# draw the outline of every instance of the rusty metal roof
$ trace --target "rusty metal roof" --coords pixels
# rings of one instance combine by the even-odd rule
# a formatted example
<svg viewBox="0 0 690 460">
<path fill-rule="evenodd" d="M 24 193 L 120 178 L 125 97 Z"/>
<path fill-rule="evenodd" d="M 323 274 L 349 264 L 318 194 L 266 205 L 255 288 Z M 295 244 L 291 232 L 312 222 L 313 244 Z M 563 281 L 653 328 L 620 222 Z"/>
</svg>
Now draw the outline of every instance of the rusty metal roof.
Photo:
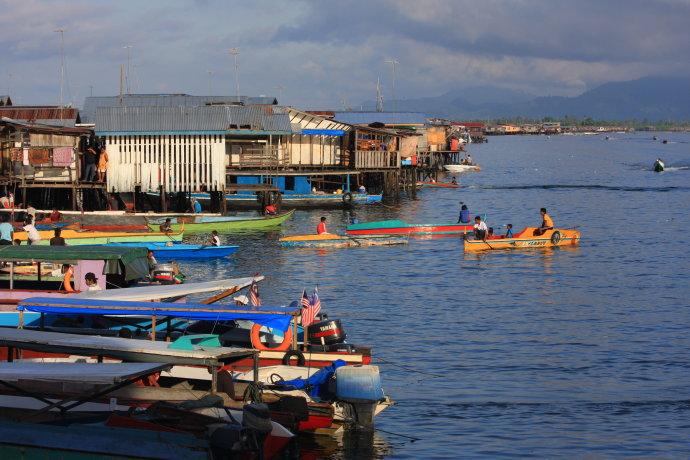
<svg viewBox="0 0 690 460">
<path fill-rule="evenodd" d="M 211 105 L 196 107 L 100 107 L 96 109 L 96 130 L 98 134 L 117 133 L 160 133 L 209 132 L 243 131 L 268 132 L 279 134 L 288 134 L 292 132 L 289 117 L 282 107 L 268 106 L 243 106 Z"/>
<path fill-rule="evenodd" d="M 20 120 L 48 125 L 65 126 L 73 126 L 77 123 L 80 123 L 79 112 L 77 108 L 62 108 L 55 106 L 10 106 L 8 107 L 0 107 L 0 117 L 4 117 L 16 120 Z"/>
<path fill-rule="evenodd" d="M 278 102 L 276 98 L 263 96 L 257 97 L 240 96 L 239 98 L 235 96 L 196 96 L 185 94 L 135 94 L 131 95 L 98 97 L 87 97 L 81 114 L 82 120 L 86 123 L 95 123 L 97 109 L 101 107 L 192 107 L 210 105 L 228 105 L 232 104 L 245 105 L 276 105 Z"/>
</svg>

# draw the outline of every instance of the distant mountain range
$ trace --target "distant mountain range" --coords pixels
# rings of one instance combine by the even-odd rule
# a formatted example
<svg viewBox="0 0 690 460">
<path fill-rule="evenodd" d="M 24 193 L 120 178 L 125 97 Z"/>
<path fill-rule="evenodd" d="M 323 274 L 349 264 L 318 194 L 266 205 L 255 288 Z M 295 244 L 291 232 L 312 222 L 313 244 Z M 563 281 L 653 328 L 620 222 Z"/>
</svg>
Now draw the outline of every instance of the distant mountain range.
<svg viewBox="0 0 690 460">
<path fill-rule="evenodd" d="M 540 118 L 548 116 L 559 118 L 567 116 L 605 120 L 686 121 L 690 120 L 690 77 L 646 77 L 637 80 L 607 83 L 574 97 L 538 97 L 522 92 L 496 87 L 480 86 L 449 92 L 438 97 L 420 98 L 386 102 L 385 110 L 423 112 L 431 116 L 460 119 L 513 118 L 517 117 Z M 374 102 L 370 101 L 363 104 L 365 110 L 374 110 L 375 106 Z"/>
</svg>

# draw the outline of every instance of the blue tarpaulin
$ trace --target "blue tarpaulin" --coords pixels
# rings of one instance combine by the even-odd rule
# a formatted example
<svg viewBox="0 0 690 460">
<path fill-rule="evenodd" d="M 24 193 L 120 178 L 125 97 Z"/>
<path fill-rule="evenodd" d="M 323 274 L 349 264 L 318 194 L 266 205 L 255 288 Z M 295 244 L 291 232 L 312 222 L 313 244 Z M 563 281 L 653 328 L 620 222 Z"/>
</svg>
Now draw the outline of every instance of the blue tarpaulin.
<svg viewBox="0 0 690 460">
<path fill-rule="evenodd" d="M 316 135 L 337 136 L 341 137 L 344 136 L 345 132 L 344 130 L 322 129 L 302 129 L 301 134 L 308 135 Z"/>
<path fill-rule="evenodd" d="M 280 382 L 281 385 L 285 385 L 297 389 L 304 389 L 308 390 L 310 396 L 318 398 L 320 397 L 324 386 L 332 376 L 338 368 L 346 365 L 346 362 L 342 360 L 335 360 L 331 365 L 323 368 L 311 376 L 307 379 L 299 378 L 291 380 Z"/>
<path fill-rule="evenodd" d="M 35 297 L 23 300 L 18 305 L 18 309 L 32 312 L 69 315 L 79 314 L 84 315 L 158 316 L 213 321 L 246 320 L 274 329 L 284 331 L 288 329 L 292 318 L 291 314 L 298 312 L 294 308 L 261 306 L 257 307 L 179 303 L 111 301 L 103 300 Z"/>
</svg>

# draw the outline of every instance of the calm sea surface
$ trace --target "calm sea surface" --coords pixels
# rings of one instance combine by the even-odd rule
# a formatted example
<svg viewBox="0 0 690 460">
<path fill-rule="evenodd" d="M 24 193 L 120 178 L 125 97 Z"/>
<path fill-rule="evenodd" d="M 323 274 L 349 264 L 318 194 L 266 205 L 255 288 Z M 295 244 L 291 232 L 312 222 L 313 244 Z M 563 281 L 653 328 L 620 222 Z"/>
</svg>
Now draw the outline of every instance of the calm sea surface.
<svg viewBox="0 0 690 460">
<path fill-rule="evenodd" d="M 228 242 L 242 246 L 234 258 L 209 264 L 183 264 L 192 281 L 259 273 L 268 276 L 261 289 L 266 304 L 287 304 L 318 283 L 325 312 L 343 320 L 350 342 L 371 345 L 387 391 L 398 403 L 377 418 L 378 433 L 301 442 L 303 458 L 462 458 L 536 457 L 601 458 L 609 457 L 690 458 L 690 135 L 659 133 L 669 144 L 653 141 L 650 133 L 603 136 L 492 137 L 488 144 L 469 146 L 483 170 L 460 176 L 461 190 L 423 190 L 416 201 L 404 201 L 396 207 L 373 206 L 347 211 L 299 211 L 281 231 L 227 237 Z M 539 207 L 546 206 L 558 226 L 581 229 L 583 240 L 578 248 L 464 255 L 460 238 L 413 240 L 406 246 L 324 250 L 280 248 L 276 240 L 282 235 L 313 232 L 321 215 L 327 216 L 330 232 L 341 232 L 353 214 L 361 221 L 397 218 L 416 223 L 456 221 L 460 201 L 488 215 L 488 223 L 502 233 L 507 222 L 517 229 L 540 224 Z M 652 162 L 660 155 L 672 170 L 659 174 L 651 171 Z"/>
</svg>

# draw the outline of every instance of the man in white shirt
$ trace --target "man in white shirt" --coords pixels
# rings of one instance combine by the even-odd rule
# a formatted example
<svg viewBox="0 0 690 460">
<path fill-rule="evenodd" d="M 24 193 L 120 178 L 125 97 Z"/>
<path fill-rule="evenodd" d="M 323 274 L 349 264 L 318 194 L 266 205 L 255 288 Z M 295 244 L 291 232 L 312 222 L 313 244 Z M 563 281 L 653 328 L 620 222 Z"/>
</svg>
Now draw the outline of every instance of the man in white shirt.
<svg viewBox="0 0 690 460">
<path fill-rule="evenodd" d="M 37 244 L 36 243 L 41 240 L 41 236 L 34 225 L 32 219 L 28 216 L 24 224 L 23 229 L 27 234 L 28 242 L 29 245 Z"/>
<path fill-rule="evenodd" d="M 482 221 L 480 216 L 476 216 L 474 220 L 475 220 L 474 229 L 474 235 L 475 239 L 485 240 L 488 230 L 486 223 Z"/>
</svg>

